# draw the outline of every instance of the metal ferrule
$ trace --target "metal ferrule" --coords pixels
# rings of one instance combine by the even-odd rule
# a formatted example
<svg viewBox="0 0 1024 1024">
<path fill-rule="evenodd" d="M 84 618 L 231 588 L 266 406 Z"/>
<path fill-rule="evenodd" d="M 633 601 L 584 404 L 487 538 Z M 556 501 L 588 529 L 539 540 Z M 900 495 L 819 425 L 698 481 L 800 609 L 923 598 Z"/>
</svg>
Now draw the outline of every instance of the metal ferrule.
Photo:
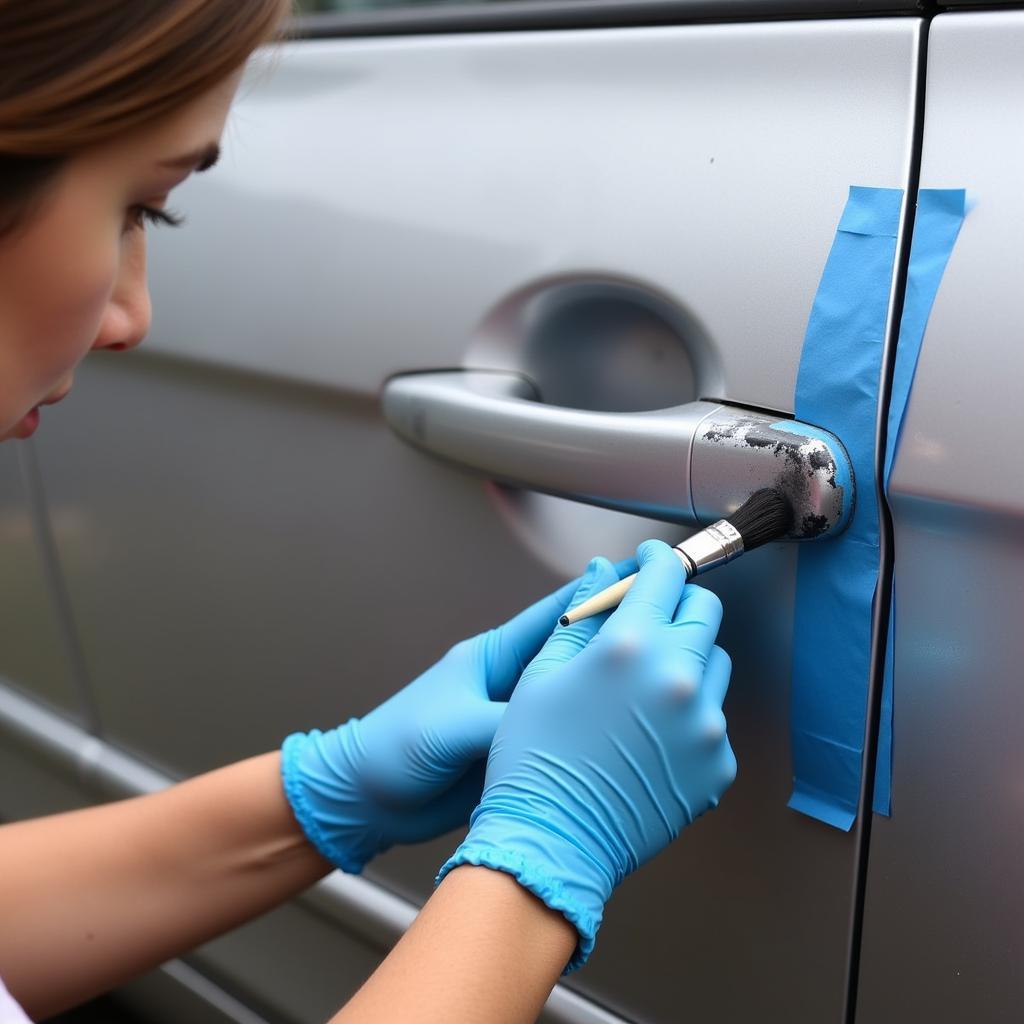
<svg viewBox="0 0 1024 1024">
<path fill-rule="evenodd" d="M 726 520 L 720 520 L 676 545 L 674 549 L 686 569 L 688 578 L 692 578 L 728 562 L 739 556 L 744 551 L 742 536 L 739 531 Z"/>
</svg>

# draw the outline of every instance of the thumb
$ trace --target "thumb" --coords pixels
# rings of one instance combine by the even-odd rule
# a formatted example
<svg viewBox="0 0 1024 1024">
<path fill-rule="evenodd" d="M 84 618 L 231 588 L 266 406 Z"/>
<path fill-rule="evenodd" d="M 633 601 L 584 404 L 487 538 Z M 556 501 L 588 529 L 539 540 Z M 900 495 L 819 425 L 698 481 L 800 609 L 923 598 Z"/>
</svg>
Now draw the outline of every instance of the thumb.
<svg viewBox="0 0 1024 1024">
<path fill-rule="evenodd" d="M 471 762 L 485 757 L 489 750 L 496 731 L 507 706 L 505 702 L 482 699 L 467 710 L 463 718 L 461 733 L 458 744 L 459 761 Z"/>
<path fill-rule="evenodd" d="M 557 627 L 524 673 L 532 676 L 569 661 L 589 643 L 607 617 L 607 613 L 585 618 L 566 627 Z M 572 609 L 620 579 L 615 567 L 606 558 L 598 557 L 590 562 L 568 606 Z"/>
<path fill-rule="evenodd" d="M 522 672 L 538 652 L 581 581 L 574 580 L 530 606 L 502 625 L 483 634 L 477 640 L 482 643 L 486 689 L 491 697 L 500 700 L 507 700 Z"/>
<path fill-rule="evenodd" d="M 637 557 L 639 568 L 637 577 L 614 614 L 614 621 L 619 624 L 639 617 L 645 619 L 653 618 L 666 623 L 671 621 L 678 605 L 687 580 L 686 573 L 678 556 L 667 544 L 658 540 L 647 540 L 637 548 Z"/>
</svg>

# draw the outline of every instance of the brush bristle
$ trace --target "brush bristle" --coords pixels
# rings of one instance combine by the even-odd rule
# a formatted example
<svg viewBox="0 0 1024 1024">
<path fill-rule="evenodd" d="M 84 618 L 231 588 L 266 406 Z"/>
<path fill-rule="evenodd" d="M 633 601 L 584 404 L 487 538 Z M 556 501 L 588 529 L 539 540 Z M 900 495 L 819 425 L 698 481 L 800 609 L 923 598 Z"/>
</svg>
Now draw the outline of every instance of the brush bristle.
<svg viewBox="0 0 1024 1024">
<path fill-rule="evenodd" d="M 779 491 L 769 488 L 764 488 L 753 493 L 748 500 L 727 520 L 742 534 L 744 551 L 748 551 L 778 538 L 785 534 L 792 522 L 792 510 L 788 501 Z"/>
</svg>

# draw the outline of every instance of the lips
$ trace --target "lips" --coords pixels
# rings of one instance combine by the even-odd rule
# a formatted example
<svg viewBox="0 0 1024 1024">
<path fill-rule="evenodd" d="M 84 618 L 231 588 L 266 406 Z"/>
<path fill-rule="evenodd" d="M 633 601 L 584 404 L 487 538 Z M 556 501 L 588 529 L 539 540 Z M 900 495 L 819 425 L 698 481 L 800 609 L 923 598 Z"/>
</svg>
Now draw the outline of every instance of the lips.
<svg viewBox="0 0 1024 1024">
<path fill-rule="evenodd" d="M 12 432 L 13 437 L 20 439 L 26 439 L 32 436 L 38 428 L 40 421 L 40 414 L 38 406 L 33 409 L 17 423 Z"/>
<path fill-rule="evenodd" d="M 39 427 L 41 416 L 40 411 L 41 407 L 55 404 L 63 400 L 71 390 L 71 383 L 69 382 L 58 391 L 49 395 L 45 398 L 19 421 L 7 436 L 19 439 L 26 439 L 32 436 Z"/>
</svg>

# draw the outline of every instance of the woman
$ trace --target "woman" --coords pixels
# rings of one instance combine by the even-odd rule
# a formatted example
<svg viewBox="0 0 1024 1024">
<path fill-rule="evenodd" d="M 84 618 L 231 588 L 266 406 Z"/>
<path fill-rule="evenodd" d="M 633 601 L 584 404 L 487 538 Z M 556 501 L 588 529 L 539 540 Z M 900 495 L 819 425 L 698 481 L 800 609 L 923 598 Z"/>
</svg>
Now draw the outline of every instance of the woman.
<svg viewBox="0 0 1024 1024">
<path fill-rule="evenodd" d="M 685 583 L 680 563 L 664 544 L 649 542 L 638 549 L 639 579 L 618 611 L 547 635 L 560 612 L 619 578 L 609 561 L 595 558 L 583 577 L 494 630 L 456 645 L 442 660 L 370 714 L 325 733 L 294 734 L 277 751 L 231 765 L 153 795 L 0 828 L 0 976 L 26 1011 L 40 1018 L 88 999 L 286 900 L 336 867 L 355 872 L 391 844 L 422 841 L 470 821 L 469 834 L 438 873 L 438 887 L 413 926 L 336 1021 L 533 1021 L 559 974 L 586 961 L 612 889 L 719 798 L 736 773 L 721 708 L 729 678 L 729 659 L 714 643 L 722 610 L 714 595 Z M 27 438 L 39 427 L 40 407 L 67 397 L 77 363 L 92 349 L 129 349 L 141 343 L 149 323 L 144 226 L 174 221 L 165 208 L 170 191 L 190 174 L 212 166 L 242 65 L 253 50 L 273 36 L 288 10 L 281 0 L 0 0 L 0 439 Z M 0 1022 L 26 1019 L 0 985 Z"/>
</svg>

